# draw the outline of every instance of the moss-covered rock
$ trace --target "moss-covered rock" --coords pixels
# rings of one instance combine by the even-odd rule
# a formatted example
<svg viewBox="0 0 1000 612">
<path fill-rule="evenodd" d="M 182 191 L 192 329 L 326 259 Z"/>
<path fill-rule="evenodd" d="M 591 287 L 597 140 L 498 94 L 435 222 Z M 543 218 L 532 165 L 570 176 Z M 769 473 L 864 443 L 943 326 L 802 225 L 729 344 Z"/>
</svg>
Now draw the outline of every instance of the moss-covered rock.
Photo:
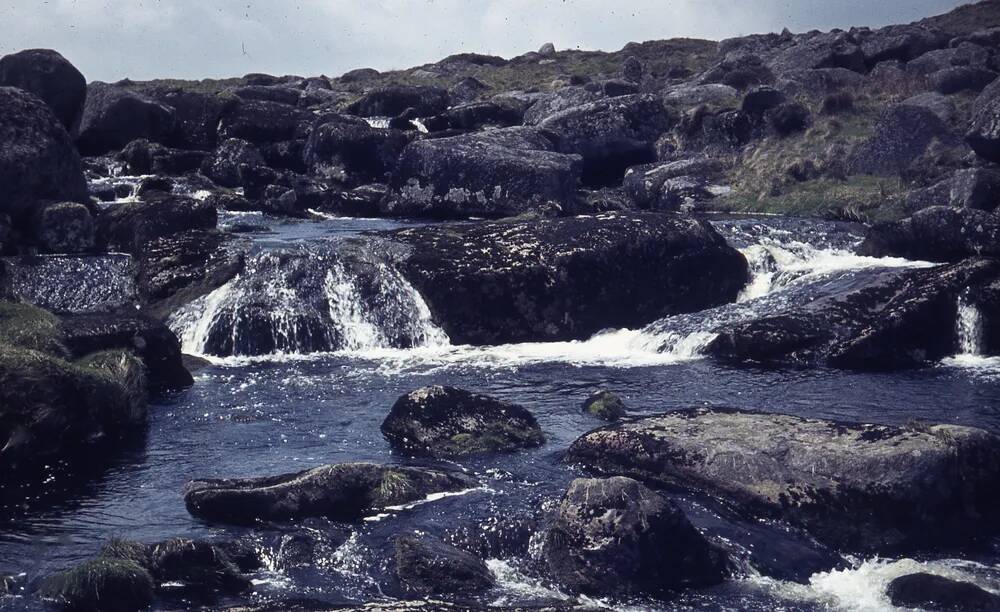
<svg viewBox="0 0 1000 612">
<path fill-rule="evenodd" d="M 131 612 L 149 607 L 153 600 L 154 582 L 149 572 L 132 561 L 100 557 L 86 562 L 72 569 L 49 578 L 44 584 L 41 590 L 42 597 L 70 610 L 84 610 L 98 612 Z"/>
<path fill-rule="evenodd" d="M 44 310 L 29 304 L 9 302 L 0 302 L 0 344 L 4 344 L 39 351 L 46 354 L 61 357 L 68 353 L 63 343 L 64 333 L 59 318 Z"/>
<path fill-rule="evenodd" d="M 521 406 L 452 387 L 433 386 L 417 390 L 399 398 L 381 427 L 382 433 L 393 446 L 410 453 L 440 457 L 454 457 L 486 452 L 507 451 L 538 446 L 545 440 L 534 416 Z"/>
<path fill-rule="evenodd" d="M 626 415 L 626 407 L 622 399 L 617 395 L 603 389 L 592 394 L 583 404 L 583 410 L 585 413 L 607 421 L 617 421 Z"/>
</svg>

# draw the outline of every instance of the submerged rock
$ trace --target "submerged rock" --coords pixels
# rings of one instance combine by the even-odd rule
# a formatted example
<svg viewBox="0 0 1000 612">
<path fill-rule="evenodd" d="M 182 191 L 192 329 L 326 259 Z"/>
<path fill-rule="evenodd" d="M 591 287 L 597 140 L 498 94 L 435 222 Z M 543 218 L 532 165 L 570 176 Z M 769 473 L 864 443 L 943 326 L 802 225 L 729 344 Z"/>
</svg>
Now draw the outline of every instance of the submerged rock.
<svg viewBox="0 0 1000 612">
<path fill-rule="evenodd" d="M 910 270 L 885 270 L 869 273 L 843 291 L 746 322 L 731 324 L 716 330 L 719 335 L 706 347 L 709 354 L 739 361 L 804 365 L 825 365 L 850 369 L 887 370 L 923 365 L 959 352 L 959 341 L 955 327 L 959 297 L 968 290 L 986 286 L 1000 276 L 1000 263 L 991 259 L 971 259 L 947 266 Z M 995 351 L 998 347 L 988 346 L 987 351 Z"/>
<path fill-rule="evenodd" d="M 898 577 L 888 584 L 887 593 L 893 606 L 904 608 L 916 608 L 935 612 L 958 611 L 977 611 L 1000 610 L 1000 596 L 985 590 L 972 583 L 959 581 L 928 573 L 917 573 Z"/>
<path fill-rule="evenodd" d="M 495 585 L 495 579 L 483 561 L 473 555 L 431 537 L 405 534 L 395 537 L 395 571 L 405 591 L 412 595 L 472 594 L 486 590 Z"/>
<path fill-rule="evenodd" d="M 81 114 L 87 92 L 86 78 L 67 60 L 57 52 L 49 49 L 29 49 L 0 58 L 0 87 L 16 87 L 34 94 L 50 107 L 66 130 L 71 130 Z"/>
<path fill-rule="evenodd" d="M 7 214 L 15 223 L 34 211 L 37 205 L 44 200 L 88 202 L 88 193 L 80 158 L 66 130 L 46 104 L 36 97 L 20 89 L 0 87 L 0 153 L 0 214 Z"/>
<path fill-rule="evenodd" d="M 994 485 L 1000 472 L 1000 439 L 981 429 L 949 425 L 891 426 L 828 421 L 791 416 L 718 409 L 695 409 L 630 420 L 588 433 L 573 443 L 566 458 L 602 475 L 622 475 L 717 496 L 753 517 L 777 517 L 806 529 L 821 541 L 851 551 L 879 553 L 937 547 L 957 547 L 988 538 L 995 528 L 991 519 L 1000 507 L 1000 498 Z"/>
<path fill-rule="evenodd" d="M 695 311 L 732 301 L 748 280 L 747 261 L 706 222 L 677 214 L 607 213 L 602 215 L 540 220 L 521 220 L 428 226 L 382 234 L 378 236 L 407 247 L 398 268 L 423 297 L 435 321 L 456 344 L 486 344 L 583 339 L 606 328 L 637 327 L 671 314 Z"/>
<path fill-rule="evenodd" d="M 420 389 L 399 398 L 381 427 L 382 433 L 393 446 L 407 452 L 441 458 L 455 457 L 484 452 L 508 451 L 539 446 L 544 442 L 544 437 L 534 416 L 521 406 L 452 387 L 433 386 Z"/>
<path fill-rule="evenodd" d="M 323 466 L 297 473 L 257 478 L 191 481 L 184 487 L 184 497 L 187 508 L 192 515 L 213 522 L 248 524 L 260 521 L 284 521 L 312 517 L 323 517 L 335 520 L 353 521 L 387 508 L 421 500 L 434 493 L 461 491 L 475 486 L 475 481 L 465 475 L 426 468 L 354 463 Z"/>
<path fill-rule="evenodd" d="M 590 595 L 636 596 L 641 595 L 661 596 L 678 589 L 713 585 L 723 581 L 725 573 L 725 554 L 706 541 L 674 504 L 631 478 L 616 477 L 604 479 L 575 479 L 561 501 L 555 520 L 545 533 L 542 554 L 555 579 L 574 591 Z"/>
<path fill-rule="evenodd" d="M 626 416 L 626 408 L 625 404 L 620 397 L 609 391 L 601 390 L 594 393 L 584 401 L 582 408 L 583 412 L 606 421 L 616 421 Z"/>
</svg>

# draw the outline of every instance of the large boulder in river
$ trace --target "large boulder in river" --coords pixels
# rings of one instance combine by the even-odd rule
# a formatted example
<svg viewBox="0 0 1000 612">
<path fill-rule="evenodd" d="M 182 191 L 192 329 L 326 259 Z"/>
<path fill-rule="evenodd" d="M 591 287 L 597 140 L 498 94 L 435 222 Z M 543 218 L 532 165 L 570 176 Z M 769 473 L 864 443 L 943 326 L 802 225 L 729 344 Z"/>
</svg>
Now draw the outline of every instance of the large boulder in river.
<svg viewBox="0 0 1000 612">
<path fill-rule="evenodd" d="M 386 201 L 386 211 L 391 215 L 447 218 L 512 216 L 533 210 L 549 203 L 562 204 L 576 196 L 582 164 L 579 157 L 555 152 L 551 140 L 534 128 L 515 127 L 445 138 L 422 140 L 411 143 L 403 151 L 390 185 L 394 191 Z"/>
<path fill-rule="evenodd" d="M 409 142 L 409 138 L 400 130 L 372 128 L 365 121 L 352 117 L 336 116 L 314 127 L 307 141 L 304 151 L 304 160 L 311 173 L 354 186 L 375 182 L 384 182 L 396 166 L 397 161 L 404 148 Z"/>
<path fill-rule="evenodd" d="M 722 582 L 725 574 L 725 554 L 706 541 L 676 506 L 656 492 L 630 478 L 615 477 L 604 479 L 574 479 L 560 504 L 555 520 L 545 533 L 542 554 L 554 578 L 575 592 L 591 595 L 632 597 L 643 595 L 661 596 L 683 588 L 708 586 Z"/>
<path fill-rule="evenodd" d="M 710 354 L 737 362 L 774 363 L 813 366 L 817 365 L 866 370 L 890 370 L 925 365 L 960 352 L 960 341 L 956 328 L 959 298 L 967 291 L 987 286 L 1000 276 L 1000 261 L 992 259 L 969 259 L 949 266 L 908 270 L 880 270 L 863 273 L 843 290 L 803 304 L 796 304 L 748 321 L 729 324 L 717 329 L 718 336 L 705 349 Z M 986 346 L 987 351 L 996 351 L 998 347 Z"/>
<path fill-rule="evenodd" d="M 243 187 L 246 181 L 244 177 L 254 170 L 266 166 L 265 160 L 256 146 L 244 140 L 236 138 L 230 138 L 219 144 L 215 151 L 205 158 L 200 171 L 218 185 L 230 188 Z"/>
<path fill-rule="evenodd" d="M 166 142 L 177 128 L 176 118 L 172 109 L 138 93 L 119 86 L 100 82 L 88 84 L 86 101 L 80 121 L 74 132 L 79 150 L 86 155 L 100 155 L 113 151 L 118 151 L 134 140 L 145 138 L 153 142 Z"/>
<path fill-rule="evenodd" d="M 0 58 L 0 87 L 16 87 L 34 94 L 49 106 L 66 129 L 71 130 L 81 114 L 87 92 L 86 79 L 72 64 L 56 51 L 45 49 L 29 49 Z"/>
<path fill-rule="evenodd" d="M 859 250 L 862 254 L 879 257 L 892 256 L 931 261 L 956 261 L 967 257 L 1000 255 L 1000 221 L 994 213 L 974 208 L 959 208 L 948 206 L 931 206 L 917 211 L 910 217 L 897 221 L 883 222 L 870 227 Z"/>
<path fill-rule="evenodd" d="M 748 279 L 747 261 L 706 222 L 677 214 L 631 213 L 606 213 L 601 215 L 539 220 L 520 220 L 418 227 L 379 235 L 406 248 L 399 268 L 425 299 L 434 319 L 456 344 L 497 344 L 517 342 L 583 339 L 606 328 L 640 326 L 667 315 L 700 310 L 734 300 Z"/>
<path fill-rule="evenodd" d="M 583 181 L 584 185 L 599 186 L 620 183 L 626 168 L 633 165 L 655 161 L 654 145 L 661 135 L 673 126 L 674 122 L 660 98 L 650 95 L 628 95 L 596 101 L 562 111 L 550 116 L 540 123 L 540 127 L 557 135 L 556 150 L 563 153 L 578 154 L 584 158 Z"/>
<path fill-rule="evenodd" d="M 176 196 L 160 192 L 150 192 L 142 201 L 117 203 L 103 210 L 98 219 L 99 234 L 102 241 L 110 247 L 133 253 L 140 253 L 152 240 L 194 229 L 215 229 L 217 222 L 217 210 L 208 202 L 182 196 Z"/>
<path fill-rule="evenodd" d="M 405 534 L 396 537 L 394 542 L 395 556 L 395 571 L 404 590 L 410 595 L 469 595 L 489 589 L 496 583 L 493 575 L 482 560 L 469 553 L 431 537 Z"/>
<path fill-rule="evenodd" d="M 974 583 L 961 581 L 930 573 L 915 573 L 896 578 L 889 583 L 886 592 L 892 605 L 900 608 L 925 610 L 937 612 L 982 611 L 991 611 L 1000 610 L 1000 595 L 987 591 Z"/>
<path fill-rule="evenodd" d="M 995 486 L 1000 473 L 1000 439 L 984 430 L 952 425 L 893 426 L 836 422 L 785 415 L 702 408 L 630 420 L 585 434 L 571 445 L 566 458 L 602 475 L 622 475 L 719 497 L 753 516 L 779 518 L 806 529 L 821 541 L 843 549 L 867 553 L 899 551 L 986 542 L 996 529 L 995 515 L 1000 508 L 1000 493 Z"/>
<path fill-rule="evenodd" d="M 355 463 L 322 466 L 296 473 L 256 478 L 191 481 L 184 487 L 184 497 L 187 508 L 192 515 L 213 522 L 248 524 L 260 521 L 283 521 L 314 517 L 321 517 L 343 521 L 353 521 L 387 508 L 424 499 L 430 494 L 465 490 L 475 487 L 475 481 L 463 474 L 426 468 Z"/>
<path fill-rule="evenodd" d="M 394 117 L 402 113 L 409 108 L 413 108 L 419 118 L 436 115 L 446 110 L 449 104 L 448 91 L 437 87 L 429 86 L 390 85 L 371 90 L 346 108 L 351 114 L 363 117 Z"/>
<path fill-rule="evenodd" d="M 80 158 L 67 132 L 54 114 L 40 99 L 20 89 L 0 87 L 0 159 L 0 213 L 17 220 L 32 211 L 41 200 L 87 202 L 88 195 Z"/>
<path fill-rule="evenodd" d="M 452 387 L 433 386 L 416 390 L 399 398 L 381 426 L 381 431 L 393 446 L 410 453 L 441 458 L 455 457 L 484 452 L 507 451 L 538 446 L 545 440 L 534 416 L 521 406 Z"/>
</svg>

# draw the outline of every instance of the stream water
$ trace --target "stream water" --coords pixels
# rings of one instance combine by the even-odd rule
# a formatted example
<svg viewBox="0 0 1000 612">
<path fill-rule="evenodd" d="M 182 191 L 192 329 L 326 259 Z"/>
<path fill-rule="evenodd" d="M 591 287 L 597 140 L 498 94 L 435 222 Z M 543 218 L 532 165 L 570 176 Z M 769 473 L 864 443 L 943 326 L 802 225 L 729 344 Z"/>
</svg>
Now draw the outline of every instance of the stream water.
<svg viewBox="0 0 1000 612">
<path fill-rule="evenodd" d="M 278 221 L 252 215 L 233 215 L 222 222 L 267 225 L 270 231 L 254 235 L 256 253 L 243 276 L 177 314 L 172 321 L 188 352 L 204 354 L 213 364 L 197 372 L 194 388 L 157 399 L 151 407 L 148 436 L 93 479 L 47 483 L 55 493 L 30 509 L 6 508 L 0 535 L 0 572 L 24 573 L 29 581 L 87 559 L 113 535 L 151 542 L 173 537 L 235 537 L 246 531 L 203 524 L 186 513 L 180 489 L 191 478 L 250 476 L 290 472 L 325 463 L 353 461 L 409 462 L 391 451 L 378 428 L 397 396 L 429 383 L 453 385 L 521 403 L 536 415 L 548 439 L 538 450 L 471 458 L 452 465 L 473 474 L 482 486 L 464 495 L 439 499 L 352 526 L 351 538 L 312 567 L 264 570 L 255 575 L 256 597 L 309 597 L 335 602 L 379 600 L 388 566 L 387 541 L 395 533 L 415 530 L 446 536 L 467 527 L 495 525 L 502 518 L 526 516 L 555 503 L 579 470 L 562 462 L 563 452 L 576 437 L 602 424 L 581 413 L 580 404 L 597 387 L 620 393 L 633 413 L 643 414 L 699 405 L 728 406 L 828 418 L 889 423 L 920 421 L 975 425 L 1000 433 L 1000 364 L 977 354 L 978 313 L 962 304 L 959 320 L 942 322 L 960 329 L 964 352 L 933 367 L 896 373 L 860 373 L 823 369 L 762 369 L 725 366 L 700 355 L 717 325 L 826 295 L 852 285 L 879 268 L 929 264 L 856 256 L 857 228 L 842 224 L 774 218 L 713 219 L 713 224 L 751 261 L 754 277 L 737 303 L 694 314 L 671 317 L 637 330 L 609 330 L 581 342 L 535 343 L 490 347 L 454 346 L 432 322 L 420 296 L 389 268 L 376 274 L 379 291 L 360 290 L 322 254 L 344 237 L 398 225 L 384 220 L 335 219 L 307 222 Z M 704 499 L 679 498 L 694 524 L 742 560 L 740 574 L 720 587 L 683 593 L 671 602 L 592 602 L 620 610 L 892 610 L 883 590 L 890 579 L 919 569 L 970 580 L 1000 591 L 1000 554 L 972 558 L 846 559 L 843 569 L 816 572 L 797 583 L 786 578 L 802 570 L 791 550 L 809 549 L 814 544 L 776 524 L 743 522 L 716 512 Z M 486 604 L 525 605 L 571 598 L 533 569 L 535 545 L 526 553 L 487 560 L 499 583 L 480 600 Z M 241 313 L 249 300 L 274 314 L 265 327 L 275 340 L 269 351 L 240 351 Z M 3 609 L 33 609 L 42 605 L 35 598 L 0 599 Z M 267 558 L 276 556 L 269 538 L 256 535 Z M 311 305 L 302 317 L 287 316 Z"/>
</svg>

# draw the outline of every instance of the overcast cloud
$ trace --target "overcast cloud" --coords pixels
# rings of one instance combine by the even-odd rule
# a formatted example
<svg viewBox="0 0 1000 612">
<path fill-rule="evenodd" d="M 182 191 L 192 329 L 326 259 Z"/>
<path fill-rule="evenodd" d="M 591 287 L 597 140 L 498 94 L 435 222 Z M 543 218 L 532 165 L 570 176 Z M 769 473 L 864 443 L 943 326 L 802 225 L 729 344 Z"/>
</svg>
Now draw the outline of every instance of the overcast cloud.
<svg viewBox="0 0 1000 612">
<path fill-rule="evenodd" d="M 716 39 L 756 32 L 780 31 L 785 26 L 793 31 L 906 22 L 947 11 L 966 2 L 957 0 L 235 0 L 0 0 L 0 54 L 33 47 L 52 47 L 65 55 L 91 80 L 145 79 L 159 77 L 194 78 L 237 76 L 250 72 L 336 76 L 355 67 L 402 68 L 434 61 L 452 53 L 473 51 L 511 57 L 552 41 L 558 48 L 619 49 L 627 42 L 683 36 Z"/>
</svg>

